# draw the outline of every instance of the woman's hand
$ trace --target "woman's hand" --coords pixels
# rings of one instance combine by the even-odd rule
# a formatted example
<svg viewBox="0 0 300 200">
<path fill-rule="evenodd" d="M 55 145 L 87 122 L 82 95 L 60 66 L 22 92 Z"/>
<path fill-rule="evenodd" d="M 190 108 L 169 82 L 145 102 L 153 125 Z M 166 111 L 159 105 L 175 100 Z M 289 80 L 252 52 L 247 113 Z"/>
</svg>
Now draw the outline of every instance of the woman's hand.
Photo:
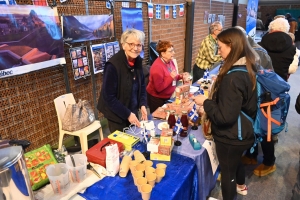
<svg viewBox="0 0 300 200">
<path fill-rule="evenodd" d="M 141 116 L 142 114 L 141 119 L 142 120 L 147 121 L 148 120 L 147 117 L 147 111 L 145 106 L 141 106 L 141 110 L 140 108 L 141 112 Z"/>
<path fill-rule="evenodd" d="M 170 74 L 170 75 L 174 80 L 177 75 L 177 73 L 174 69 Z"/>
<path fill-rule="evenodd" d="M 128 116 L 128 121 L 132 124 L 134 124 L 138 127 L 142 126 L 141 125 L 138 119 L 135 114 L 131 112 L 129 118 Z"/>
<path fill-rule="evenodd" d="M 197 105 L 202 106 L 204 101 L 208 98 L 207 97 L 203 95 L 197 95 L 196 97 L 192 97 L 192 98 Z"/>
</svg>

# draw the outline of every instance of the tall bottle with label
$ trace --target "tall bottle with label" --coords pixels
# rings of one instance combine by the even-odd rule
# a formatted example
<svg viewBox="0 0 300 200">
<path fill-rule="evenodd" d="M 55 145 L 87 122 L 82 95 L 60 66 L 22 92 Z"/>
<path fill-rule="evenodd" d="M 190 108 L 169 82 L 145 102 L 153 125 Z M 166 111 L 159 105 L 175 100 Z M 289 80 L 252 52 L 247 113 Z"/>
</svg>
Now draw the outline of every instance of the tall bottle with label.
<svg viewBox="0 0 300 200">
<path fill-rule="evenodd" d="M 188 121 L 187 112 L 188 111 L 184 110 L 183 109 L 181 119 L 181 123 L 183 127 L 183 129 L 180 134 L 181 137 L 187 137 Z"/>
<path fill-rule="evenodd" d="M 170 113 L 168 119 L 169 128 L 172 129 L 174 128 L 176 122 L 175 115 L 175 111 L 174 110 L 170 110 Z M 173 134 L 174 136 L 174 131 Z"/>
</svg>

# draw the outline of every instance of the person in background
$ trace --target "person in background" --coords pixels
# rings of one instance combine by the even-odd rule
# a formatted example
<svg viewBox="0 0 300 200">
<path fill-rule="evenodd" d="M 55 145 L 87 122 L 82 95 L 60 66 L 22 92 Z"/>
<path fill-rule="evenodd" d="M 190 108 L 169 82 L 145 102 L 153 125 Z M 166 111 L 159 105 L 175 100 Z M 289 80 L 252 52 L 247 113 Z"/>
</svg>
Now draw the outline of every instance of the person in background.
<svg viewBox="0 0 300 200">
<path fill-rule="evenodd" d="M 211 129 L 216 147 L 216 151 L 219 161 L 222 176 L 221 181 L 222 195 L 224 200 L 232 200 L 236 198 L 237 193 L 243 195 L 247 195 L 247 187 L 245 184 L 245 170 L 241 160 L 243 152 L 252 146 L 254 142 L 254 132 L 252 124 L 245 116 L 241 115 L 241 124 L 242 122 L 241 132 L 243 140 L 238 139 L 238 119 L 242 111 L 250 117 L 254 119 L 257 111 L 257 99 L 256 84 L 257 58 L 258 56 L 249 44 L 245 35 L 242 31 L 237 28 L 228 28 L 220 33 L 217 37 L 218 47 L 218 52 L 224 60 L 224 62 L 214 85 L 212 99 L 208 99 L 203 95 L 194 96 L 194 102 L 200 106 L 203 105 L 205 111 L 211 122 Z M 229 71 L 238 68 L 247 69 L 247 73 L 240 71 L 233 72 L 228 74 Z"/>
<path fill-rule="evenodd" d="M 145 34 L 139 30 L 133 29 L 128 29 L 122 34 L 120 42 L 122 46 L 122 50 L 121 50 L 110 58 L 105 65 L 102 88 L 97 107 L 99 111 L 103 113 L 108 120 L 109 128 L 111 132 L 118 130 L 123 131 L 123 129 L 131 124 L 134 124 L 140 127 L 140 123 L 138 117 L 138 111 L 140 107 L 141 117 L 143 120 L 147 120 L 147 110 L 146 112 L 147 100 L 146 91 L 142 66 L 142 59 L 140 56 L 141 51 L 144 44 Z"/>
<path fill-rule="evenodd" d="M 289 67 L 293 60 L 296 52 L 295 47 L 292 43 L 292 41 L 291 37 L 287 34 L 289 29 L 289 24 L 287 20 L 283 18 L 277 18 L 270 23 L 269 28 L 269 33 L 263 36 L 261 42 L 257 43 L 261 46 L 266 50 L 271 58 L 273 67 L 275 72 L 282 78 L 286 81 L 287 81 L 288 75 L 288 71 Z"/>
<path fill-rule="evenodd" d="M 265 28 L 261 19 L 259 18 L 257 18 L 256 21 L 256 30 L 265 30 Z"/>
<path fill-rule="evenodd" d="M 288 21 L 288 22 L 290 26 L 289 32 L 293 33 L 294 34 L 298 27 L 298 24 L 295 18 L 294 19 L 290 13 L 287 13 L 285 16 Z"/>
<path fill-rule="evenodd" d="M 201 78 L 202 78 L 206 69 L 210 69 L 214 64 L 219 62 L 222 60 L 221 56 L 217 55 L 216 56 L 217 50 L 216 36 L 223 30 L 222 24 L 218 21 L 215 21 L 210 25 L 209 30 L 210 34 L 202 41 L 196 60 L 196 61 L 193 67 L 193 83 L 197 81 Z"/>
<path fill-rule="evenodd" d="M 147 96 L 148 104 L 151 114 L 159 107 L 163 106 L 167 100 L 171 97 L 175 90 L 177 81 L 182 79 L 183 75 L 178 75 L 174 62 L 172 61 L 174 58 L 175 52 L 173 44 L 169 41 L 159 41 L 156 47 L 156 51 L 158 52 L 159 56 L 154 62 L 150 69 L 150 73 L 149 82 L 146 89 L 147 91 Z"/>
<path fill-rule="evenodd" d="M 273 20 L 272 16 L 268 13 L 267 12 L 266 17 L 267 17 L 265 25 L 266 30 L 268 30 L 268 27 L 269 25 Z"/>
<path fill-rule="evenodd" d="M 294 56 L 293 62 L 290 64 L 288 73 L 290 74 L 288 75 L 295 73 L 298 68 L 299 65 L 299 61 L 300 51 L 296 46 L 296 52 Z M 294 46 L 295 44 L 295 35 L 293 33 L 289 32 L 288 34 L 291 38 L 293 43 Z"/>
</svg>

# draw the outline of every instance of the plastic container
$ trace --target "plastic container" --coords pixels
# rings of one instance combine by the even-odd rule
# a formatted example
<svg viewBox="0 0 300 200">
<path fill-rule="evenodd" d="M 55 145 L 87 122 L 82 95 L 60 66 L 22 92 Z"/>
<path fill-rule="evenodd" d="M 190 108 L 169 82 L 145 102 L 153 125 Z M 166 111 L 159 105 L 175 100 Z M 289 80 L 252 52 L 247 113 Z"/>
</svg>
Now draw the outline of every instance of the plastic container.
<svg viewBox="0 0 300 200">
<path fill-rule="evenodd" d="M 46 173 L 48 177 L 52 187 L 54 193 L 62 194 L 68 189 L 70 185 L 69 172 L 67 164 L 63 163 L 57 163 L 59 164 L 49 165 L 46 169 Z"/>
<path fill-rule="evenodd" d="M 72 155 L 74 161 L 74 165 L 73 164 L 72 160 L 70 155 L 66 156 L 65 158 L 66 162 L 72 181 L 75 182 L 79 183 L 83 181 L 84 180 L 86 176 L 87 164 L 87 159 L 86 155 L 82 154 L 76 154 Z"/>
</svg>

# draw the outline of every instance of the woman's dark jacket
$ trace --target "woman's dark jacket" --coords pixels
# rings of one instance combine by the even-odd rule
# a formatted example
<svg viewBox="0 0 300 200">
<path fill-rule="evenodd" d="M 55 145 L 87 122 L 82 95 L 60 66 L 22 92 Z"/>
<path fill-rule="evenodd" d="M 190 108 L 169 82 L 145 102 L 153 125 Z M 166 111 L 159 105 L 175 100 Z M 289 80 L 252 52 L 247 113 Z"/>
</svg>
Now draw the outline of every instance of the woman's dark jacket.
<svg viewBox="0 0 300 200">
<path fill-rule="evenodd" d="M 257 96 L 256 89 L 252 90 L 252 83 L 250 80 L 248 73 L 244 72 L 236 71 L 238 72 L 233 72 L 224 76 L 219 88 L 214 94 L 212 100 L 208 100 L 208 99 L 204 101 L 204 109 L 212 123 L 211 128 L 213 136 L 215 140 L 224 143 L 234 145 L 246 145 L 254 143 L 254 132 L 252 124 L 242 113 L 241 115 L 241 110 L 249 116 L 254 119 L 256 115 L 257 109 Z M 243 140 L 238 140 L 238 120 L 239 114 L 241 117 L 241 124 L 242 136 Z M 243 61 L 232 67 L 245 67 L 245 65 L 239 65 L 245 63 Z"/>
<path fill-rule="evenodd" d="M 118 123 L 122 123 L 127 120 L 131 112 L 135 112 L 129 109 L 130 103 L 133 95 L 135 95 L 138 101 L 138 107 L 136 110 L 142 106 L 146 106 L 146 91 L 145 87 L 144 76 L 142 66 L 142 58 L 139 56 L 136 58 L 134 66 L 130 67 L 127 60 L 124 50 L 120 50 L 119 52 L 109 59 L 105 66 L 102 88 L 97 107 L 100 112 L 104 114 L 107 119 Z M 138 94 L 132 94 L 133 79 L 136 74 L 138 82 Z"/>
<path fill-rule="evenodd" d="M 260 43 L 259 43 L 263 48 L 267 50 L 268 53 L 271 58 L 273 67 L 276 74 L 277 74 L 286 81 L 287 81 L 288 77 L 288 71 L 289 67 L 293 60 L 296 53 L 296 47 L 292 44 L 292 40 L 290 36 L 284 32 L 272 32 L 274 33 L 269 33 L 262 37 L 262 39 Z"/>
</svg>

